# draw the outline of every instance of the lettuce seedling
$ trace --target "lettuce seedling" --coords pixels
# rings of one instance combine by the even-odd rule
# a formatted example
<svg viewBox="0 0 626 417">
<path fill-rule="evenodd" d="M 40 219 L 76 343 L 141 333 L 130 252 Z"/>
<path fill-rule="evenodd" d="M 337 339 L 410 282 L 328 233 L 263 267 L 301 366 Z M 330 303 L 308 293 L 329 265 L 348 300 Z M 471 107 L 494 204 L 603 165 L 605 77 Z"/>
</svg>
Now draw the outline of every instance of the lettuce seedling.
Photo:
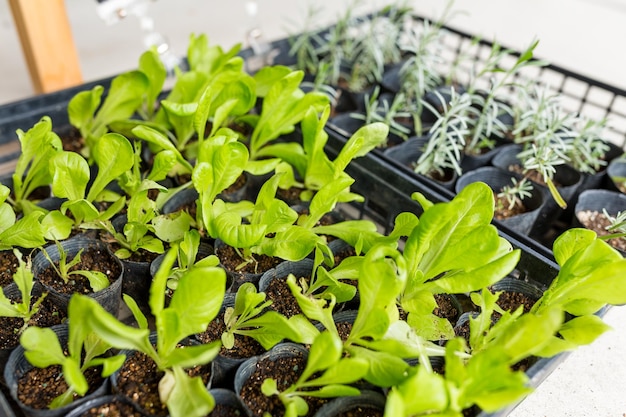
<svg viewBox="0 0 626 417">
<path fill-rule="evenodd" d="M 68 390 L 53 400 L 48 407 L 52 409 L 64 406 L 72 402 L 74 395 L 84 396 L 89 389 L 88 382 L 84 375 L 85 370 L 94 367 L 102 367 L 101 373 L 104 378 L 108 377 L 121 367 L 125 359 L 125 355 L 121 354 L 110 356 L 104 356 L 112 347 L 92 331 L 84 318 L 88 316 L 89 310 L 73 296 L 68 304 L 68 314 L 69 322 L 68 326 L 67 355 L 57 335 L 51 328 L 28 327 L 19 340 L 25 351 L 24 354 L 27 360 L 36 367 L 43 368 L 55 365 L 62 366 L 62 375 L 68 386 Z"/>
<path fill-rule="evenodd" d="M 142 71 L 134 70 L 117 75 L 111 82 L 106 97 L 102 99 L 104 87 L 99 85 L 90 90 L 77 93 L 70 101 L 67 109 L 70 123 L 79 130 L 85 141 L 84 155 L 91 158 L 91 151 L 102 136 L 108 132 L 108 126 L 114 122 L 128 119 L 143 106 L 145 95 L 149 87 L 148 77 Z"/>
<path fill-rule="evenodd" d="M 21 301 L 15 302 L 6 297 L 3 291 L 0 291 L 0 317 L 18 317 L 23 319 L 24 324 L 16 333 L 21 334 L 26 328 L 30 320 L 39 310 L 41 304 L 47 295 L 47 293 L 42 293 L 40 297 L 31 305 L 32 297 L 32 292 L 34 285 L 34 276 L 32 272 L 30 258 L 25 262 L 20 251 L 16 249 L 12 249 L 18 261 L 19 265 L 13 275 L 13 279 L 20 293 Z"/>
<path fill-rule="evenodd" d="M 436 340 L 453 336 L 452 327 L 448 320 L 436 317 L 432 312 L 437 305 L 433 295 L 442 293 L 457 294 L 480 290 L 500 280 L 512 271 L 519 261 L 520 249 L 513 250 L 510 243 L 499 235 L 495 226 L 491 225 L 494 209 L 493 191 L 484 183 L 474 183 L 463 189 L 451 202 L 434 204 L 423 202 L 424 211 L 415 227 L 406 240 L 403 255 L 407 263 L 408 275 L 407 285 L 399 299 L 400 306 L 409 313 L 408 320 L 425 339 Z M 414 195 L 414 198 L 423 200 L 422 196 Z"/>
<path fill-rule="evenodd" d="M 270 144 L 260 149 L 257 155 L 264 158 L 276 157 L 288 163 L 297 173 L 302 182 L 297 182 L 293 173 L 283 176 L 279 187 L 286 189 L 296 185 L 305 188 L 299 197 L 305 201 L 310 201 L 314 193 L 334 181 L 350 178 L 345 169 L 353 159 L 364 156 L 373 149 L 386 141 L 389 128 L 383 123 L 373 123 L 362 127 L 350 137 L 333 162 L 330 160 L 325 151 L 328 135 L 324 129 L 330 113 L 330 106 L 326 106 L 318 119 L 318 110 L 312 106 L 306 113 L 301 123 L 302 137 L 302 145 L 295 142 Z M 338 191 L 339 195 L 336 200 L 340 202 L 363 201 L 362 197 L 352 193 L 347 189 Z"/>
<path fill-rule="evenodd" d="M 158 214 L 155 201 L 148 197 L 148 190 L 143 190 L 130 199 L 126 215 L 126 220 L 121 231 L 117 230 L 110 219 L 99 219 L 89 224 L 88 227 L 95 227 L 107 231 L 120 247 L 114 254 L 121 259 L 127 259 L 141 250 L 153 253 L 160 254 L 165 251 L 164 241 L 173 242 L 180 240 L 189 228 L 192 220 L 188 213 L 181 211 L 171 215 L 162 215 Z"/>
<path fill-rule="evenodd" d="M 43 186 L 49 186 L 52 178 L 49 168 L 50 161 L 62 148 L 61 140 L 57 134 L 52 131 L 52 123 L 49 116 L 45 116 L 31 128 L 25 132 L 20 129 L 17 130 L 17 135 L 20 142 L 21 150 L 12 178 L 12 185 L 13 197 L 6 197 L 16 211 L 27 214 L 35 210 L 42 210 L 28 199 L 36 189 Z"/>
<path fill-rule="evenodd" d="M 42 211 L 34 211 L 29 213 L 18 219 L 16 214 L 12 206 L 6 202 L 10 194 L 10 190 L 7 186 L 0 184 L 0 250 L 12 249 L 13 247 L 34 248 L 41 246 L 45 244 L 46 229 L 41 223 L 42 218 L 47 218 Z"/>
<path fill-rule="evenodd" d="M 596 233 L 588 229 L 574 228 L 566 231 L 555 240 L 553 250 L 556 261 L 561 267 L 556 277 L 537 302 L 532 306 L 531 313 L 540 314 L 556 308 L 573 316 L 570 320 L 565 321 L 548 346 L 540 354 L 544 356 L 551 356 L 562 351 L 574 349 L 578 346 L 590 343 L 609 328 L 595 313 L 607 304 L 618 305 L 626 303 L 626 261 L 619 252 L 597 237 Z"/>
<path fill-rule="evenodd" d="M 220 350 L 221 342 L 180 347 L 180 342 L 184 339 L 198 333 L 205 331 L 208 325 L 218 314 L 225 295 L 226 275 L 223 269 L 215 267 L 201 267 L 189 269 L 180 280 L 177 288 L 172 297 L 168 307 L 164 307 L 166 284 L 177 255 L 177 248 L 175 244 L 167 253 L 153 280 L 150 291 L 149 306 L 155 319 L 156 337 L 156 346 L 151 343 L 147 319 L 133 299 L 125 295 L 124 298 L 139 327 L 128 326 L 107 312 L 96 302 L 88 297 L 76 295 L 77 301 L 85 311 L 83 322 L 104 340 L 119 349 L 129 349 L 144 353 L 154 361 L 158 369 L 166 372 L 159 385 L 161 401 L 167 405 L 170 415 L 174 417 L 190 416 L 199 417 L 207 414 L 214 408 L 214 400 L 199 377 L 191 378 L 183 369 L 205 364 L 213 360 Z"/>
<path fill-rule="evenodd" d="M 329 100 L 324 94 L 316 92 L 304 93 L 299 87 L 304 75 L 303 71 L 290 71 L 273 83 L 265 95 L 256 94 L 263 97 L 263 102 L 260 115 L 253 120 L 247 119 L 255 127 L 249 139 L 250 159 L 255 160 L 259 159 L 259 152 L 266 144 L 282 135 L 293 131 L 296 124 L 303 119 L 312 106 L 317 112 L 322 111 L 328 104 Z M 267 73 L 272 71 L 281 74 L 285 74 L 284 67 L 266 67 L 255 74 L 255 79 L 271 78 Z"/>
<path fill-rule="evenodd" d="M 73 275 L 79 275 L 88 279 L 92 291 L 96 292 L 104 289 L 109 286 L 109 280 L 104 272 L 90 270 L 76 269 L 71 269 L 80 264 L 81 260 L 81 255 L 85 248 L 81 248 L 72 259 L 68 261 L 67 254 L 62 245 L 58 241 L 54 241 L 58 252 L 59 258 L 58 262 L 53 261 L 45 248 L 42 249 L 42 253 L 48 261 L 50 266 L 63 281 L 66 284 L 70 283 L 71 277 Z"/>
<path fill-rule="evenodd" d="M 308 353 L 306 367 L 299 376 L 298 380 L 284 390 L 279 391 L 277 381 L 271 378 L 265 379 L 261 385 L 261 389 L 264 395 L 269 396 L 277 395 L 285 407 L 285 417 L 306 416 L 310 408 L 303 397 L 334 398 L 334 397 L 359 395 L 360 391 L 356 388 L 349 385 L 359 380 L 366 374 L 369 365 L 364 359 L 348 357 L 342 357 L 342 342 L 338 336 L 326 331 L 319 334 L 313 342 Z"/>
<path fill-rule="evenodd" d="M 167 288 L 173 291 L 177 288 L 179 280 L 185 275 L 187 271 L 193 268 L 214 267 L 219 265 L 219 259 L 213 254 L 207 256 L 198 260 L 197 259 L 198 252 L 200 248 L 201 238 L 200 233 L 195 229 L 189 229 L 184 234 L 177 247 L 177 260 L 176 265 L 172 267 L 167 282 Z"/>
<path fill-rule="evenodd" d="M 299 343 L 311 343 L 314 336 L 320 332 L 305 318 L 301 315 L 296 315 L 288 319 L 277 311 L 266 309 L 272 304 L 271 300 L 266 300 L 266 294 L 262 292 L 258 293 L 253 283 L 244 283 L 238 289 L 235 298 L 235 303 L 233 307 L 226 307 L 224 314 L 225 330 L 221 337 L 223 345 L 227 350 L 233 348 L 235 340 L 235 334 L 251 337 L 260 343 L 264 349 L 268 350 L 278 343 L 286 339 Z"/>
<path fill-rule="evenodd" d="M 256 263 L 254 254 L 276 257 L 286 260 L 295 261 L 301 260 L 311 253 L 317 244 L 324 244 L 323 238 L 319 237 L 309 229 L 296 225 L 298 214 L 283 201 L 275 198 L 280 174 L 276 174 L 263 184 L 255 202 L 250 208 L 250 202 L 245 201 L 228 205 L 220 199 L 216 199 L 211 205 L 202 204 L 203 220 L 208 232 L 211 237 L 220 239 L 225 243 L 239 251 L 242 261 L 241 267 L 250 263 Z M 250 211 L 246 217 L 247 223 L 243 223 L 242 209 Z"/>
<path fill-rule="evenodd" d="M 52 159 L 50 168 L 52 175 L 52 191 L 58 197 L 67 199 L 61 204 L 61 211 L 64 215 L 69 211 L 74 222 L 74 227 L 78 228 L 84 223 L 96 220 L 109 219 L 123 208 L 125 203 L 125 197 L 114 196 L 115 202 L 106 210 L 101 213 L 94 204 L 109 184 L 132 168 L 134 159 L 133 148 L 127 138 L 115 133 L 107 133 L 98 140 L 91 149 L 91 156 L 98 168 L 98 172 L 87 192 L 87 188 L 90 181 L 90 168 L 86 159 L 75 152 L 60 152 Z"/>
</svg>

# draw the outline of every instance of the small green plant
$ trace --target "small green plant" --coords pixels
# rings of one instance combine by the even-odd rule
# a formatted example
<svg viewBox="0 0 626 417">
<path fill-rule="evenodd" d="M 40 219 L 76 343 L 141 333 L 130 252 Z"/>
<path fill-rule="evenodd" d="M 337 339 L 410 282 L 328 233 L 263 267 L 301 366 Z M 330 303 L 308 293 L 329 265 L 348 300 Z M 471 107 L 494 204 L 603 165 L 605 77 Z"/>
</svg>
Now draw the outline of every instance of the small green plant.
<svg viewBox="0 0 626 417">
<path fill-rule="evenodd" d="M 533 59 L 533 51 L 539 43 L 535 40 L 529 46 L 515 61 L 513 65 L 505 69 L 502 65 L 506 60 L 511 58 L 513 51 L 501 47 L 498 43 L 494 43 L 483 68 L 478 71 L 468 89 L 468 93 L 472 98 L 473 105 L 481 110 L 471 120 L 471 134 L 465 148 L 467 154 L 477 154 L 484 148 L 493 148 L 495 144 L 493 137 L 504 138 L 510 128 L 499 118 L 507 114 L 511 115 L 513 111 L 510 106 L 505 103 L 503 91 L 513 87 L 515 82 L 511 80 L 519 71 L 526 67 L 547 65 L 544 61 Z M 486 91 L 478 90 L 477 81 L 486 76 L 490 77 L 490 84 Z"/>
<path fill-rule="evenodd" d="M 424 175 L 432 175 L 436 173 L 443 175 L 445 169 L 452 169 L 459 175 L 463 174 L 460 164 L 466 143 L 466 139 L 470 132 L 472 108 L 471 97 L 467 94 L 459 94 L 452 88 L 449 101 L 445 99 L 442 94 L 437 91 L 434 92 L 440 103 L 441 110 L 424 101 L 424 104 L 428 109 L 438 116 L 436 121 L 429 130 L 429 138 L 420 156 L 416 162 L 414 169 L 416 173 Z"/>
<path fill-rule="evenodd" d="M 68 390 L 56 398 L 48 406 L 52 409 L 62 407 L 72 402 L 74 395 L 83 396 L 87 393 L 89 386 L 84 374 L 87 369 L 95 367 L 102 367 L 101 374 L 105 379 L 122 366 L 126 356 L 122 354 L 106 356 L 112 346 L 92 332 L 85 319 L 90 312 L 76 298 L 71 297 L 68 307 L 68 318 L 69 318 L 66 354 L 57 334 L 50 328 L 28 327 L 21 336 L 20 341 L 25 350 L 24 354 L 27 360 L 36 367 L 45 368 L 54 365 L 62 366 L 63 371 L 60 377 L 64 378 L 68 386 Z"/>
<path fill-rule="evenodd" d="M 579 117 L 574 123 L 572 138 L 567 137 L 564 139 L 567 149 L 565 153 L 569 159 L 569 164 L 581 172 L 589 174 L 595 174 L 608 164 L 605 157 L 610 148 L 606 140 L 602 139 L 603 129 L 606 127 L 607 119 L 597 120 L 586 120 Z"/>
<path fill-rule="evenodd" d="M 399 298 L 399 304 L 408 314 L 407 322 L 415 328 L 416 332 L 428 340 L 449 339 L 454 334 L 449 321 L 434 316 L 433 311 L 437 304 L 433 295 L 443 293 L 456 294 L 479 290 L 500 280 L 512 271 L 520 259 L 520 249 L 513 249 L 510 243 L 498 235 L 498 231 L 491 223 L 494 211 L 493 191 L 484 183 L 477 182 L 468 185 L 452 200 L 448 203 L 431 204 L 423 201 L 423 196 L 414 195 L 425 209 L 417 224 L 408 236 L 403 253 L 409 271 L 407 284 Z M 429 327 L 422 324 L 429 323 Z"/>
<path fill-rule="evenodd" d="M 268 350 L 278 343 L 284 340 L 289 340 L 300 343 L 309 343 L 318 332 L 311 323 L 301 315 L 293 316 L 289 319 L 277 312 L 266 308 L 271 305 L 271 301 L 266 299 L 265 293 L 257 291 L 253 283 L 243 283 L 236 292 L 234 307 L 226 307 L 224 314 L 225 330 L 221 337 L 223 346 L 227 349 L 232 349 L 235 342 L 235 334 L 251 337 L 260 343 L 264 349 Z"/>
<path fill-rule="evenodd" d="M 214 408 L 214 400 L 206 388 L 200 377 L 190 377 L 183 369 L 209 363 L 214 359 L 220 350 L 221 342 L 180 347 L 180 343 L 183 339 L 204 331 L 220 310 L 225 292 L 226 276 L 223 269 L 215 267 L 206 267 L 189 269 L 180 281 L 168 307 L 164 307 L 166 284 L 177 255 L 175 245 L 167 253 L 153 281 L 150 291 L 149 305 L 156 322 L 156 344 L 151 343 L 147 319 L 132 298 L 124 295 L 124 299 L 132 313 L 139 327 L 128 326 L 107 312 L 93 299 L 78 295 L 74 297 L 85 312 L 81 321 L 103 339 L 118 349 L 129 349 L 144 353 L 155 362 L 157 368 L 165 373 L 158 387 L 162 403 L 167 405 L 170 414 L 174 417 L 190 416 L 195 417 L 204 416 Z"/>
<path fill-rule="evenodd" d="M 257 86 L 257 97 L 263 97 L 263 102 L 260 114 L 256 117 L 248 116 L 245 120 L 254 127 L 248 141 L 249 152 L 251 161 L 259 159 L 259 153 L 263 147 L 283 134 L 293 131 L 296 124 L 300 123 L 311 107 L 321 112 L 330 102 L 325 94 L 313 91 L 305 93 L 299 88 L 304 75 L 303 71 L 292 71 L 284 67 L 276 66 L 262 68 L 254 77 L 260 85 L 264 79 L 266 92 L 260 92 Z"/>
<path fill-rule="evenodd" d="M 30 258 L 25 262 L 20 251 L 16 249 L 12 249 L 18 261 L 19 265 L 16 271 L 13 275 L 13 279 L 19 291 L 21 301 L 15 302 L 6 297 L 4 292 L 0 291 L 0 316 L 5 317 L 18 317 L 23 319 L 24 325 L 19 329 L 16 330 L 19 335 L 26 329 L 30 320 L 39 310 L 41 304 L 47 295 L 44 291 L 31 305 L 32 297 L 32 292 L 34 285 L 34 276 L 31 269 Z"/>
<path fill-rule="evenodd" d="M 523 178 L 519 181 L 513 177 L 511 179 L 512 184 L 503 186 L 500 191 L 496 196 L 498 198 L 504 199 L 508 202 L 507 209 L 512 210 L 517 205 L 522 204 L 522 201 L 526 198 L 531 197 L 533 188 L 532 183 L 527 178 Z"/>
<path fill-rule="evenodd" d="M 91 177 L 90 165 L 86 159 L 78 153 L 67 151 L 57 153 L 51 161 L 52 183 L 52 191 L 58 197 L 66 199 L 61 206 L 60 211 L 67 216 L 66 222 L 78 230 L 84 223 L 111 218 L 125 206 L 125 197 L 109 193 L 106 187 L 128 171 L 132 169 L 134 162 L 134 151 L 128 139 L 118 133 L 107 133 L 98 140 L 90 150 L 90 156 L 97 166 L 98 170 L 93 182 L 87 190 Z M 108 196 L 114 201 L 107 209 L 101 212 L 95 203 Z M 115 154 L 115 158 L 110 157 Z"/>
<path fill-rule="evenodd" d="M 250 264 L 257 265 L 256 255 L 264 255 L 279 258 L 285 260 L 298 261 L 310 254 L 317 244 L 324 244 L 323 240 L 310 229 L 297 225 L 298 214 L 283 201 L 275 198 L 280 174 L 276 174 L 263 184 L 255 202 L 244 201 L 230 204 L 218 199 L 210 204 L 203 204 L 202 209 L 205 224 L 209 235 L 214 238 L 218 238 L 228 245 L 236 249 L 240 256 L 242 261 L 237 269 L 241 269 Z M 242 222 L 244 218 L 248 219 L 246 223 Z"/>
<path fill-rule="evenodd" d="M 395 95 L 391 103 L 386 99 L 380 97 L 380 87 L 376 86 L 371 95 L 369 93 L 365 95 L 365 113 L 358 112 L 349 114 L 352 118 L 362 120 L 366 126 L 373 123 L 384 123 L 388 128 L 389 132 L 397 135 L 406 140 L 411 131 L 409 128 L 401 124 L 398 120 L 405 119 L 413 119 L 412 113 L 406 110 L 406 101 L 403 93 L 399 93 Z"/>
<path fill-rule="evenodd" d="M 350 137 L 335 159 L 331 161 L 325 151 L 328 135 L 324 129 L 330 113 L 330 107 L 326 106 L 319 117 L 314 108 L 310 108 L 301 123 L 302 135 L 302 145 L 295 143 L 280 143 L 267 145 L 258 155 L 266 158 L 275 157 L 287 163 L 276 167 L 276 171 L 284 172 L 280 179 L 279 187 L 285 189 L 296 186 L 302 188 L 300 199 L 304 201 L 311 201 L 315 194 L 325 187 L 331 187 L 335 190 L 325 196 L 330 199 L 324 207 L 332 208 L 336 202 L 362 201 L 362 197 L 350 192 L 349 185 L 345 182 L 353 180 L 345 171 L 349 163 L 356 158 L 364 156 L 370 151 L 383 143 L 387 139 L 388 129 L 384 123 L 376 123 L 368 124 L 362 127 Z M 293 171 L 297 173 L 302 182 L 297 181 Z M 331 186 L 332 183 L 341 183 L 345 186 Z"/>
<path fill-rule="evenodd" d="M 611 233 L 609 235 L 601 236 L 598 238 L 605 240 L 613 238 L 622 238 L 626 237 L 626 211 L 622 211 L 618 212 L 615 216 L 611 216 L 604 208 L 603 213 L 610 223 L 606 228 L 606 230 Z"/>
<path fill-rule="evenodd" d="M 68 260 L 68 255 L 61 243 L 59 241 L 55 241 L 56 248 L 60 259 L 56 263 L 51 257 L 46 248 L 42 249 L 42 253 L 48 261 L 50 266 L 63 281 L 66 285 L 72 282 L 72 275 L 78 275 L 87 278 L 90 286 L 94 292 L 102 290 L 109 286 L 109 279 L 103 272 L 99 271 L 81 269 L 77 269 L 81 262 L 81 255 L 85 248 L 80 248 L 72 260 Z"/>
<path fill-rule="evenodd" d="M 20 148 L 21 152 L 12 176 L 12 196 L 7 196 L 7 200 L 18 213 L 28 214 L 36 210 L 41 210 L 29 198 L 37 188 L 50 185 L 52 175 L 49 169 L 49 163 L 56 153 L 62 150 L 61 140 L 57 134 L 52 131 L 52 122 L 49 116 L 45 116 L 31 128 L 25 132 L 17 129 L 17 135 L 20 142 Z"/>
<path fill-rule="evenodd" d="M 218 266 L 219 260 L 215 255 L 211 254 L 200 259 L 196 259 L 199 253 L 201 242 L 201 237 L 199 232 L 195 229 L 189 229 L 184 234 L 182 240 L 179 241 L 177 251 L 177 260 L 176 265 L 172 267 L 167 282 L 167 288 L 174 292 L 178 286 L 180 280 L 191 268 L 214 267 Z"/>
<path fill-rule="evenodd" d="M 293 417 L 307 415 L 309 407 L 304 398 L 306 396 L 310 397 L 329 398 L 341 396 L 358 395 L 360 390 L 348 384 L 358 381 L 365 375 L 369 366 L 367 361 L 358 358 L 342 357 L 342 344 L 339 337 L 330 332 L 322 332 L 314 340 L 308 353 L 306 366 L 296 381 L 284 390 L 280 391 L 276 379 L 266 378 L 261 385 L 262 394 L 269 396 L 277 395 L 285 407 L 285 417 Z"/>
<path fill-rule="evenodd" d="M 149 86 L 148 77 L 142 71 L 134 70 L 120 74 L 113 79 L 110 86 L 107 90 L 106 98 L 101 99 L 105 88 L 99 84 L 90 90 L 78 92 L 70 101 L 67 108 L 70 124 L 78 129 L 85 141 L 85 146 L 82 153 L 91 160 L 91 150 L 102 136 L 109 132 L 109 125 L 115 122 L 128 119 L 144 105 L 144 95 L 147 91 Z"/>
</svg>

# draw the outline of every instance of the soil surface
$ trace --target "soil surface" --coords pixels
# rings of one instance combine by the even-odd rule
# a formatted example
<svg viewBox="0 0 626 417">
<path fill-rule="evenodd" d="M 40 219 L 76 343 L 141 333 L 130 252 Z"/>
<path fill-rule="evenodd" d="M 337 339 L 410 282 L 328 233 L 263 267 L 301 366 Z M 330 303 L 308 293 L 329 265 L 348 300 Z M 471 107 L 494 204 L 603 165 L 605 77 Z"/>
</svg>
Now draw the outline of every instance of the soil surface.
<svg viewBox="0 0 626 417">
<path fill-rule="evenodd" d="M 168 416 L 168 411 L 166 405 L 161 403 L 158 391 L 158 384 L 165 372 L 158 370 L 153 360 L 146 355 L 140 352 L 136 352 L 127 358 L 117 377 L 117 391 L 139 405 L 147 413 L 154 416 Z M 206 386 L 210 379 L 210 364 L 191 368 L 187 371 L 190 376 L 201 376 Z"/>
<path fill-rule="evenodd" d="M 610 221 L 602 212 L 587 210 L 576 212 L 576 215 L 581 224 L 586 228 L 594 231 L 599 236 L 603 236 L 611 233 L 605 229 L 610 225 Z M 613 239 L 610 239 L 606 242 L 615 248 L 623 252 L 626 252 L 626 238 L 617 238 Z"/>
<path fill-rule="evenodd" d="M 270 256 L 253 254 L 254 262 L 247 263 L 239 269 L 236 269 L 244 262 L 235 249 L 226 245 L 215 249 L 215 253 L 226 270 L 230 271 L 234 271 L 238 273 L 260 274 L 276 266 L 283 261 L 282 259 Z"/>
<path fill-rule="evenodd" d="M 52 400 L 66 391 L 68 386 L 62 376 L 62 368 L 57 365 L 44 368 L 32 368 L 21 377 L 18 381 L 18 398 L 23 404 L 36 409 L 47 409 Z M 94 392 L 101 386 L 104 381 L 100 374 L 101 369 L 94 367 L 86 370 L 84 374 L 90 387 L 86 395 Z M 81 398 L 75 395 L 74 400 Z"/>
<path fill-rule="evenodd" d="M 231 349 L 227 349 L 223 345 L 220 351 L 220 355 L 231 358 L 241 359 L 250 357 L 264 353 L 265 349 L 255 340 L 251 337 L 239 334 L 235 334 L 234 337 L 235 341 L 234 345 Z M 222 312 L 209 324 L 206 331 L 198 335 L 197 338 L 203 343 L 209 343 L 214 341 L 221 340 L 221 335 L 225 332 L 226 328 L 224 321 L 224 313 Z"/>
<path fill-rule="evenodd" d="M 81 253 L 80 262 L 69 270 L 72 271 L 80 270 L 97 271 L 104 273 L 112 284 L 119 277 L 122 271 L 120 266 L 116 261 L 108 252 L 95 247 L 88 247 Z M 77 293 L 86 294 L 93 293 L 87 278 L 77 274 L 72 274 L 66 284 L 51 266 L 42 270 L 37 278 L 43 284 L 63 294 L 70 294 Z M 58 261 L 54 263 L 58 266 Z"/>
<path fill-rule="evenodd" d="M 0 252 L 0 287 L 4 287 L 8 285 L 13 282 L 13 276 L 17 269 L 19 265 L 18 260 L 12 250 L 6 250 Z"/>
<path fill-rule="evenodd" d="M 93 407 L 81 414 L 81 417 L 145 417 L 145 414 L 138 411 L 131 405 L 119 400 L 114 399 L 110 402 L 97 406 Z"/>
<path fill-rule="evenodd" d="M 516 197 L 515 203 L 511 208 L 509 201 L 503 196 L 497 196 L 498 193 L 494 193 L 495 205 L 494 218 L 501 220 L 513 217 L 517 215 L 522 214 L 528 211 L 522 200 Z"/>
<path fill-rule="evenodd" d="M 67 317 L 67 312 L 61 309 L 53 303 L 45 297 L 37 312 L 32 316 L 28 322 L 28 326 L 47 327 L 63 323 Z M 19 339 L 20 335 L 19 330 L 24 326 L 24 319 L 15 317 L 0 317 L 0 349 L 12 349 L 19 345 Z M 21 302 L 21 298 L 17 297 L 8 297 L 15 302 Z M 34 296 L 31 300 L 31 306 L 40 298 Z"/>
<path fill-rule="evenodd" d="M 271 378 L 276 380 L 278 390 L 283 391 L 297 380 L 301 371 L 306 367 L 306 358 L 302 355 L 295 355 L 291 357 L 279 358 L 273 361 L 269 359 L 265 359 L 258 362 L 255 370 L 247 381 L 243 384 L 240 395 L 243 401 L 252 411 L 254 416 L 261 417 L 266 412 L 275 416 L 284 415 L 285 411 L 283 404 L 277 396 L 266 397 L 261 391 L 261 383 L 266 379 Z M 302 397 L 309 404 L 309 413 L 305 416 L 313 416 L 315 412 L 326 400 L 318 398 L 308 397 Z"/>
</svg>

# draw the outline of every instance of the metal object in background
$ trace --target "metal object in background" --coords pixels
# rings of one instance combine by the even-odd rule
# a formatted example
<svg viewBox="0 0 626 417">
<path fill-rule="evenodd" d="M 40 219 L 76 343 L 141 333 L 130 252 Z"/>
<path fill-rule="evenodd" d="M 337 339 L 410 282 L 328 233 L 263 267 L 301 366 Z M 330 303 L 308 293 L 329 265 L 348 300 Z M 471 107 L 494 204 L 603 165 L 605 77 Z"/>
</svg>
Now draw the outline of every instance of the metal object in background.
<svg viewBox="0 0 626 417">
<path fill-rule="evenodd" d="M 143 41 L 145 47 L 149 49 L 154 47 L 159 54 L 163 62 L 169 73 L 173 72 L 173 69 L 183 63 L 183 59 L 171 51 L 168 39 L 154 28 L 154 19 L 150 17 L 148 11 L 150 3 L 152 3 L 156 0 L 97 0 L 98 5 L 97 10 L 99 16 L 106 24 L 111 25 L 115 24 L 131 15 L 137 18 L 141 29 L 144 34 Z"/>
</svg>

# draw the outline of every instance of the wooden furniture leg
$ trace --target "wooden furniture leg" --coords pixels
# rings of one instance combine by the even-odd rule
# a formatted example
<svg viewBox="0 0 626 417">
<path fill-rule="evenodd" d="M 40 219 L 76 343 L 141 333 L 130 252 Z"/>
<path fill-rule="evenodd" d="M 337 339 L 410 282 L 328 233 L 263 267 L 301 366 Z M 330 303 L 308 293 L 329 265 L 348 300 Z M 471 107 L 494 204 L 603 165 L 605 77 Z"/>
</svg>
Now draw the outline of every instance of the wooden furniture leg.
<svg viewBox="0 0 626 417">
<path fill-rule="evenodd" d="M 82 83 L 80 65 L 65 7 L 64 0 L 9 0 L 13 16 L 34 89 L 37 94 L 50 92 L 77 85 Z"/>
</svg>

